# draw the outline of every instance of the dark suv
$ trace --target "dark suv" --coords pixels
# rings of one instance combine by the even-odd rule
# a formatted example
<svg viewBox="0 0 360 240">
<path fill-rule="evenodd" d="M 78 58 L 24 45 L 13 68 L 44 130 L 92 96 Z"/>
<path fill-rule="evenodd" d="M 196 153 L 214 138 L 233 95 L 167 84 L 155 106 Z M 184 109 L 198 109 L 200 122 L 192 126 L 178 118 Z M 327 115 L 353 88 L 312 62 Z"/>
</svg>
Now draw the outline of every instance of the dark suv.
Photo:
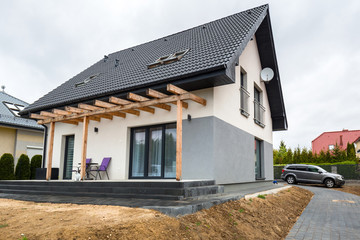
<svg viewBox="0 0 360 240">
<path fill-rule="evenodd" d="M 344 176 L 338 174 L 330 173 L 320 167 L 311 165 L 299 164 L 288 164 L 282 171 L 281 178 L 289 184 L 304 183 L 318 183 L 325 184 L 326 187 L 331 188 L 335 186 L 341 186 L 345 184 Z"/>
</svg>

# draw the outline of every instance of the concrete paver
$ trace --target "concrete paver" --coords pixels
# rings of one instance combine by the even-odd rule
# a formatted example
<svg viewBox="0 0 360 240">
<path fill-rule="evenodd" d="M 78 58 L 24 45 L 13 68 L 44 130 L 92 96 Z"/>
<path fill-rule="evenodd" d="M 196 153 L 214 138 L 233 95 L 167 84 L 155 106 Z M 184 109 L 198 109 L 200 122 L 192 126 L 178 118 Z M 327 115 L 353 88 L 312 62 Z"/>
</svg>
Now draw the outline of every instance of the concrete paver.
<svg viewBox="0 0 360 240">
<path fill-rule="evenodd" d="M 326 240 L 338 239 L 351 240 L 360 240 L 360 196 L 330 189 L 322 187 L 308 186 L 303 186 L 299 186 L 313 192 L 314 196 L 287 236 L 286 240 L 303 240 L 307 239 Z"/>
</svg>

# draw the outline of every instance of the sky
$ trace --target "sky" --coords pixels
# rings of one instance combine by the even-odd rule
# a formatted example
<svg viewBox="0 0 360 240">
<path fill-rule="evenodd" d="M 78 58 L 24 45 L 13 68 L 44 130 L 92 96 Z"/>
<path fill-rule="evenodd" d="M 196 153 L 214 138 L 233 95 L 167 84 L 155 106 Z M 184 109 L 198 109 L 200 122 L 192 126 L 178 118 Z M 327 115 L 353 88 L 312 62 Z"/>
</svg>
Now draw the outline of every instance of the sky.
<svg viewBox="0 0 360 240">
<path fill-rule="evenodd" d="M 294 148 L 298 146 L 310 148 L 312 140 L 325 131 L 335 131 L 360 129 L 358 106 L 360 102 L 359 86 L 360 74 L 360 32 L 357 19 L 360 14 L 360 1 L 356 0 L 339 1 L 327 0 L 270 0 L 266 1 L 256 0 L 184 0 L 180 1 L 162 0 L 64 0 L 60 1 L 50 0 L 0 0 L 0 85 L 4 85 L 6 92 L 29 103 L 33 102 L 99 60 L 105 55 L 218 19 L 251 8 L 268 3 L 269 5 L 276 52 L 289 128 L 285 131 L 274 132 L 274 148 L 278 148 L 282 139 L 288 147 Z"/>
</svg>

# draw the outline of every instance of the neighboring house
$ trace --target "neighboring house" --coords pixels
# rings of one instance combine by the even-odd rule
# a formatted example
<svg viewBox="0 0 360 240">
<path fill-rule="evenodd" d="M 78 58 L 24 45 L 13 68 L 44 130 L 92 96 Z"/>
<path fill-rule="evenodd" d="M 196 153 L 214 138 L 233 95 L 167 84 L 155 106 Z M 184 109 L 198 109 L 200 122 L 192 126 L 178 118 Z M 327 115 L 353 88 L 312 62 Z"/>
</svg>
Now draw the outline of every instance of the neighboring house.
<svg viewBox="0 0 360 240">
<path fill-rule="evenodd" d="M 21 118 L 18 113 L 29 105 L 29 104 L 10 95 L 1 90 L 0 95 L 0 156 L 5 153 L 11 153 L 15 159 L 15 163 L 21 154 L 27 154 L 30 158 L 37 154 L 43 155 L 43 147 L 44 127 L 37 124 L 35 120 Z"/>
<path fill-rule="evenodd" d="M 360 145 L 359 147 L 360 130 L 349 130 L 345 129 L 341 131 L 325 132 L 320 135 L 312 141 L 312 149 L 313 153 L 315 153 L 319 154 L 322 149 L 325 153 L 328 150 L 332 150 L 337 145 L 338 145 L 340 149 L 345 150 L 347 149 L 347 143 L 353 144 L 355 143 L 356 144 L 355 149 L 357 156 L 358 157 L 360 157 Z"/>
<path fill-rule="evenodd" d="M 111 180 L 142 179 L 175 179 L 179 180 L 214 179 L 220 184 L 238 183 L 273 179 L 272 131 L 287 130 L 287 122 L 271 27 L 268 5 L 258 7 L 211 22 L 146 43 L 110 54 L 36 101 L 20 113 L 24 116 L 30 116 L 49 126 L 49 133 L 48 147 L 49 151 L 48 164 L 54 167 L 60 168 L 60 179 L 70 179 L 72 167 L 83 163 L 83 177 L 85 157 L 92 158 L 92 162 L 100 162 L 103 157 L 112 157 L 108 171 Z M 267 66 L 275 72 L 274 78 L 267 84 L 260 80 L 260 71 Z"/>
</svg>

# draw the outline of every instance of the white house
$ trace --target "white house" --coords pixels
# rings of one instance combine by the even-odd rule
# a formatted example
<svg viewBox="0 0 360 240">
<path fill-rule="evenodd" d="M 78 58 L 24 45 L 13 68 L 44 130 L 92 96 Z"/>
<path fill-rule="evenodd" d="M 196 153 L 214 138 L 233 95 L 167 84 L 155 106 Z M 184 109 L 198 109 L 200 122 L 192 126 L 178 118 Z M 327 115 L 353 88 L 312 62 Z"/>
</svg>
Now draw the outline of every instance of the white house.
<svg viewBox="0 0 360 240">
<path fill-rule="evenodd" d="M 94 64 L 41 98 L 22 111 L 20 115 L 39 119 L 39 124 L 46 124 L 49 130 L 47 146 L 49 153 L 45 165 L 61 169 L 59 179 L 71 179 L 71 170 L 83 161 L 82 177 L 85 173 L 85 158 L 92 158 L 92 161 L 100 163 L 104 157 L 112 157 L 108 168 L 109 178 L 113 180 L 142 179 L 171 179 L 184 180 L 211 179 L 220 184 L 228 184 L 273 179 L 272 131 L 287 130 L 287 122 L 271 27 L 268 5 L 263 5 L 159 39 L 107 55 Z M 271 68 L 274 73 L 273 79 L 267 83 L 261 80 L 260 73 L 263 68 Z"/>
</svg>

